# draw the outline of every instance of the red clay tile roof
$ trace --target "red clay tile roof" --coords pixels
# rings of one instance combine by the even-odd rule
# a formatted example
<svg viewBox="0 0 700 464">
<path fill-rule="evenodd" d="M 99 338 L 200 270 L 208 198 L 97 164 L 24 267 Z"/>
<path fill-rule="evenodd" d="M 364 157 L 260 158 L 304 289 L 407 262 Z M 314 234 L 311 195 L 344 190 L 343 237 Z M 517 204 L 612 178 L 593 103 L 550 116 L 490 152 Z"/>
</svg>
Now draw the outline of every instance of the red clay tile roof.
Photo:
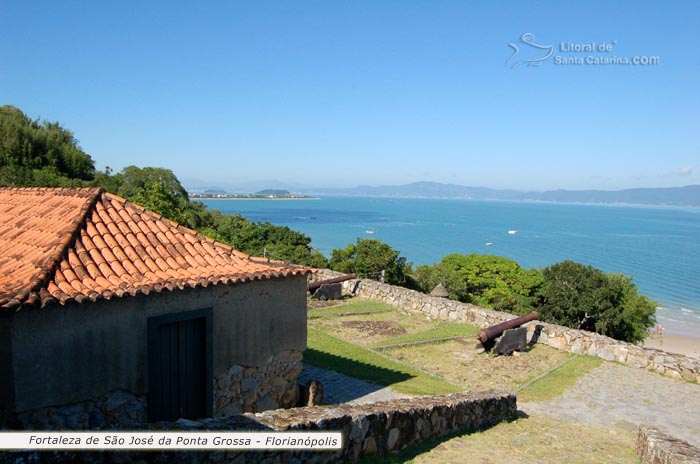
<svg viewBox="0 0 700 464">
<path fill-rule="evenodd" d="M 0 188 L 0 308 L 8 309 L 28 305 L 44 306 L 51 302 L 86 301 L 131 295 L 223 283 L 227 284 L 292 275 L 305 275 L 311 271 L 307 268 L 256 259 L 177 224 L 139 206 L 99 189 L 5 188 Z"/>
</svg>

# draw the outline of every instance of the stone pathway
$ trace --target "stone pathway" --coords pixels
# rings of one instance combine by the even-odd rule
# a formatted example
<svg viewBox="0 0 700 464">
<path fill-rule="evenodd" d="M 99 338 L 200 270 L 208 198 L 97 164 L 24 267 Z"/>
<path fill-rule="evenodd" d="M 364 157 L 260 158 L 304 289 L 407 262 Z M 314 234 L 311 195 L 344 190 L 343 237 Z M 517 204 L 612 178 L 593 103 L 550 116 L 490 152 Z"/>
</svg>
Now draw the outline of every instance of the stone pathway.
<svg viewBox="0 0 700 464">
<path fill-rule="evenodd" d="M 311 380 L 316 380 L 321 382 L 324 388 L 324 404 L 337 404 L 347 402 L 356 404 L 360 404 L 406 397 L 408 395 L 403 395 L 392 391 L 389 387 L 385 387 L 362 380 L 346 376 L 337 372 L 316 367 L 304 363 L 303 370 L 297 382 L 304 385 Z"/>
<path fill-rule="evenodd" d="M 540 414 L 562 419 L 576 421 L 594 425 L 619 427 L 634 430 L 641 424 L 657 426 L 664 432 L 686 441 L 696 446 L 700 446 L 700 385 L 674 380 L 651 372 L 612 363 L 605 363 L 580 379 L 574 387 L 570 388 L 559 398 L 550 402 L 532 403 L 519 403 L 518 408 L 528 414 Z"/>
</svg>

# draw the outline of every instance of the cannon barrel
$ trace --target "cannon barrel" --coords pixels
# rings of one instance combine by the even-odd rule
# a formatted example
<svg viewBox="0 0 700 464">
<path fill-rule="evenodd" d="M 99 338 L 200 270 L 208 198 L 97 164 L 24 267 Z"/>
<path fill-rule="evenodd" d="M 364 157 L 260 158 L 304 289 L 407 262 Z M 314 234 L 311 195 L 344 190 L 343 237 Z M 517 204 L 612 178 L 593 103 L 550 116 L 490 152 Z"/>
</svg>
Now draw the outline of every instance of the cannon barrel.
<svg viewBox="0 0 700 464">
<path fill-rule="evenodd" d="M 317 289 L 326 284 L 330 284 L 339 283 L 356 278 L 356 274 L 347 274 L 347 275 L 325 280 L 309 282 L 307 285 L 307 290 L 312 291 Z"/>
<path fill-rule="evenodd" d="M 507 321 L 479 330 L 477 337 L 481 343 L 485 343 L 501 335 L 504 331 L 516 328 L 539 317 L 539 314 L 536 310 L 526 315 Z"/>
</svg>

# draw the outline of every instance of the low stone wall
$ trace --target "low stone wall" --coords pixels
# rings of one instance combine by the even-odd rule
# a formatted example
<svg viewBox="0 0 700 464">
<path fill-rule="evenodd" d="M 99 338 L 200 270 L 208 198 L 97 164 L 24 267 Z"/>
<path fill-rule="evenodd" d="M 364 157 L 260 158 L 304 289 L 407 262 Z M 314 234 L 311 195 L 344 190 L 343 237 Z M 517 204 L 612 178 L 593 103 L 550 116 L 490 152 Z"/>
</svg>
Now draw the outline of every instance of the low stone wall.
<svg viewBox="0 0 700 464">
<path fill-rule="evenodd" d="M 238 365 L 231 366 L 228 370 L 214 377 L 214 416 L 227 416 L 247 412 L 260 412 L 272 409 L 295 407 L 299 396 L 299 389 L 296 381 L 303 369 L 301 353 L 297 351 L 287 350 L 272 357 L 265 365 L 257 367 L 250 367 Z"/>
<path fill-rule="evenodd" d="M 639 427 L 636 446 L 638 455 L 642 464 L 683 464 L 700 463 L 700 449 L 694 447 L 686 442 L 663 433 L 657 428 L 643 425 Z"/>
<path fill-rule="evenodd" d="M 94 400 L 66 405 L 44 408 L 18 414 L 16 418 L 16 426 L 12 428 L 34 430 L 72 430 L 95 429 L 127 429 L 144 423 L 147 419 L 146 397 L 122 390 L 118 390 Z"/>
<path fill-rule="evenodd" d="M 256 430 L 279 431 L 337 431 L 343 434 L 343 448 L 338 451 L 239 451 L 173 452 L 72 453 L 51 453 L 21 452 L 0 454 L 0 464 L 20 462 L 47 463 L 67 462 L 139 464 L 144 462 L 200 464 L 219 463 L 267 463 L 271 464 L 332 463 L 348 460 L 356 460 L 365 456 L 387 455 L 457 430 L 468 432 L 479 431 L 516 417 L 517 408 L 515 395 L 500 391 L 485 391 L 426 397 L 418 397 L 359 405 L 349 404 L 274 410 L 261 413 L 194 421 L 182 420 L 166 428 L 170 430 L 208 430 L 247 431 Z"/>
<path fill-rule="evenodd" d="M 534 341 L 568 352 L 596 356 L 606 360 L 619 362 L 657 372 L 673 378 L 700 382 L 700 360 L 679 354 L 673 354 L 620 341 L 595 333 L 534 321 L 527 324 L 530 335 Z M 368 299 L 385 303 L 409 311 L 422 313 L 432 318 L 446 321 L 467 323 L 484 327 L 515 318 L 513 315 L 443 298 L 433 297 L 423 293 L 366 279 L 354 279 L 343 283 L 344 291 Z M 344 274 L 328 270 L 320 270 L 311 277 L 315 280 L 330 279 Z"/>
</svg>

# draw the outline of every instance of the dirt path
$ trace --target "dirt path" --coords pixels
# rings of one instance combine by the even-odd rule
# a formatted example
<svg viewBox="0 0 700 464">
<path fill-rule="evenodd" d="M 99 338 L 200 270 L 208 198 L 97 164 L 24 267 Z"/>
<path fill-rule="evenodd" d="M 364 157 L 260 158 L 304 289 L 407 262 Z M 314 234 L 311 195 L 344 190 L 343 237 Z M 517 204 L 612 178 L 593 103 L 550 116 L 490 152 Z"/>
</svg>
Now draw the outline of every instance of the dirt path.
<svg viewBox="0 0 700 464">
<path fill-rule="evenodd" d="M 605 363 L 584 376 L 560 398 L 549 402 L 533 403 L 518 403 L 518 408 L 528 414 L 546 415 L 555 418 L 580 422 L 586 424 L 631 430 L 636 430 L 639 424 L 657 425 L 662 431 L 700 447 L 700 385 L 675 380 L 650 372 L 612 363 Z"/>
</svg>

